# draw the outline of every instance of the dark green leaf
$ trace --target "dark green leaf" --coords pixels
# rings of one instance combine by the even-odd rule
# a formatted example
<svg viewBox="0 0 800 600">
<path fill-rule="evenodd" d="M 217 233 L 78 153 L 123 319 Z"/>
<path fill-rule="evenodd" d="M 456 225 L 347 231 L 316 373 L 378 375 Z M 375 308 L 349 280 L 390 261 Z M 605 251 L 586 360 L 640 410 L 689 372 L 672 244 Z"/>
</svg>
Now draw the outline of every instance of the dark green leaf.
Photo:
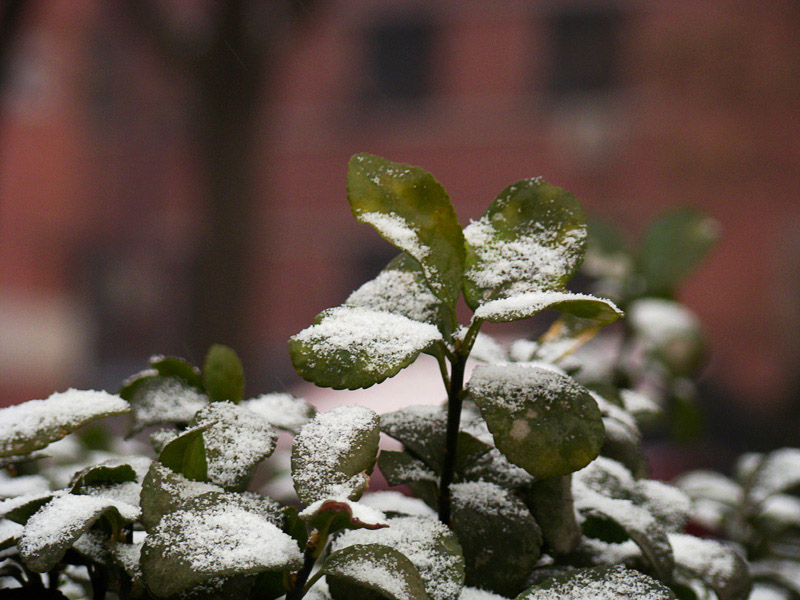
<svg viewBox="0 0 800 600">
<path fill-rule="evenodd" d="M 610 323 L 623 316 L 623 312 L 609 300 L 588 295 L 557 291 L 533 291 L 516 294 L 510 297 L 487 301 L 477 308 L 474 314 L 474 318 L 496 323 L 509 322 L 529 318 L 547 309 L 555 309 L 580 318 L 594 320 L 602 324 Z"/>
<path fill-rule="evenodd" d="M 241 361 L 236 353 L 231 349 L 223 345 L 215 344 L 209 350 L 206 356 L 203 368 L 202 377 L 207 394 L 212 401 L 228 401 L 238 404 L 244 398 L 245 378 Z"/>
<path fill-rule="evenodd" d="M 413 362 L 421 352 L 428 350 L 442 337 L 436 326 L 409 319 L 400 315 L 353 307 L 340 307 L 325 311 L 317 317 L 317 323 L 295 335 L 289 341 L 289 350 L 294 367 L 302 377 L 320 386 L 338 389 L 355 389 L 368 387 L 393 376 Z"/>
<path fill-rule="evenodd" d="M 101 391 L 71 389 L 65 392 L 55 393 L 44 400 L 33 400 L 16 405 L 0 409 L 0 457 L 28 454 L 64 437 L 69 433 L 99 418 L 126 413 L 130 410 L 129 404 L 117 396 Z"/>
<path fill-rule="evenodd" d="M 7 519 L 16 523 L 24 525 L 30 517 L 55 496 L 55 492 L 43 492 L 38 494 L 28 494 L 7 499 L 0 501 L 0 518 Z"/>
<path fill-rule="evenodd" d="M 560 477 L 536 480 L 524 497 L 525 502 L 530 509 L 537 522 L 541 527 L 544 540 L 550 553 L 557 555 L 567 554 L 573 551 L 580 541 L 581 529 L 576 520 L 572 490 L 572 475 L 567 475 Z"/>
<path fill-rule="evenodd" d="M 175 472 L 195 481 L 206 481 L 208 476 L 208 467 L 203 436 L 204 431 L 209 428 L 211 424 L 205 424 L 185 431 L 168 442 L 159 455 L 159 462 Z"/>
<path fill-rule="evenodd" d="M 524 589 L 528 576 L 541 555 L 542 537 L 541 530 L 526 506 L 512 493 L 494 484 L 486 482 L 455 483 L 451 487 L 453 502 L 451 524 L 458 538 L 464 555 L 466 575 L 465 585 L 483 588 L 510 598 Z"/>
<path fill-rule="evenodd" d="M 641 245 L 637 258 L 638 267 L 645 280 L 646 286 L 645 295 L 672 295 L 681 280 L 689 274 L 705 256 L 716 241 L 719 235 L 719 226 L 716 221 L 688 208 L 679 208 L 666 213 L 650 226 Z"/>
<path fill-rule="evenodd" d="M 598 455 L 604 439 L 603 423 L 597 404 L 588 391 L 566 375 L 546 368 L 521 365 L 492 365 L 476 367 L 469 384 L 470 394 L 480 408 L 498 449 L 513 463 L 523 468 L 536 478 L 544 478 L 562 476 L 583 468 Z"/>
<path fill-rule="evenodd" d="M 106 498 L 81 495 L 66 494 L 54 498 L 28 519 L 18 546 L 21 557 L 29 569 L 38 573 L 50 571 L 60 562 L 66 552 L 99 518 L 106 516 L 119 526 L 132 521 L 138 517 L 139 511 L 138 507 Z"/>
<path fill-rule="evenodd" d="M 637 571 L 627 569 L 621 566 L 578 569 L 562 576 L 557 576 L 520 594 L 516 600 L 583 600 L 589 598 L 605 599 L 620 598 L 634 598 L 638 600 L 674 600 L 675 596 L 670 589 L 657 581 Z"/>
<path fill-rule="evenodd" d="M 308 505 L 318 500 L 335 499 L 356 499 L 366 487 L 369 474 L 374 466 L 378 452 L 379 430 L 379 416 L 367 408 L 341 406 L 329 412 L 319 414 L 303 428 L 293 441 L 291 461 L 294 486 L 303 504 Z"/>
<path fill-rule="evenodd" d="M 594 533 L 605 541 L 619 542 L 620 528 L 638 545 L 661 581 L 671 581 L 674 564 L 674 557 L 665 529 L 648 511 L 628 500 L 609 497 L 596 492 L 582 485 L 577 485 L 577 481 L 573 488 L 575 496 L 575 506 L 584 519 L 590 520 L 589 528 L 584 530 L 584 534 Z"/>
<path fill-rule="evenodd" d="M 149 361 L 152 368 L 162 377 L 175 377 L 181 379 L 191 386 L 200 390 L 204 390 L 202 374 L 199 369 L 182 358 L 169 356 L 152 356 Z"/>
<path fill-rule="evenodd" d="M 381 415 L 381 431 L 400 442 L 410 454 L 420 459 L 438 475 L 441 471 L 446 439 L 446 414 L 440 407 L 425 405 L 416 405 Z M 491 445 L 484 442 L 464 431 L 460 431 L 458 435 L 456 466 L 455 471 L 459 472 L 491 449 Z"/>
<path fill-rule="evenodd" d="M 435 505 L 438 497 L 438 480 L 435 472 L 422 462 L 403 451 L 397 451 L 381 450 L 378 459 L 378 467 L 390 486 L 411 485 L 416 495 L 430 505 Z"/>
<path fill-rule="evenodd" d="M 342 581 L 378 592 L 381 597 L 393 600 L 429 600 L 424 584 L 417 569 L 408 558 L 393 548 L 379 544 L 356 544 L 334 552 L 326 559 L 321 568 L 327 577 L 333 598 L 352 598 L 352 594 L 347 593 L 347 586 L 341 586 Z"/>
<path fill-rule="evenodd" d="M 520 467 L 511 463 L 496 447 L 472 461 L 456 474 L 462 479 L 468 481 L 487 481 L 498 485 L 507 489 L 522 492 L 531 486 L 534 479 L 529 473 Z"/>
<path fill-rule="evenodd" d="M 450 529 L 437 520 L 425 517 L 396 517 L 389 520 L 389 528 L 374 531 L 363 529 L 345 531 L 333 541 L 333 550 L 336 551 L 359 544 L 379 544 L 391 547 L 408 557 L 417 569 L 425 585 L 425 589 L 431 600 L 458 600 L 464 582 L 464 561 L 459 544 L 455 535 Z"/>
<path fill-rule="evenodd" d="M 146 530 L 150 532 L 164 515 L 175 510 L 186 501 L 190 499 L 212 491 L 223 492 L 221 488 L 208 484 L 192 481 L 164 466 L 157 461 L 153 461 L 147 474 L 143 480 L 140 502 L 142 513 L 141 518 Z"/>
<path fill-rule="evenodd" d="M 75 474 L 70 484 L 72 493 L 79 493 L 84 486 L 90 486 L 94 484 L 101 484 L 131 482 L 137 480 L 137 474 L 133 467 L 129 464 L 124 463 L 118 464 L 103 464 L 87 467 Z"/>
<path fill-rule="evenodd" d="M 283 508 L 283 523 L 282 527 L 283 531 L 292 536 L 298 543 L 298 547 L 305 548 L 308 540 L 308 530 L 305 522 L 299 516 L 299 512 L 297 508 L 293 506 L 287 506 Z"/>
<path fill-rule="evenodd" d="M 369 154 L 357 154 L 350 159 L 347 180 L 348 198 L 355 219 L 374 227 L 382 237 L 418 261 L 434 294 L 453 311 L 461 290 L 461 281 L 465 258 L 464 236 L 446 191 L 432 176 L 421 168 L 394 162 Z"/>
<path fill-rule="evenodd" d="M 204 453 L 207 464 L 207 480 L 230 491 L 241 491 L 246 488 L 257 465 L 273 453 L 279 436 L 266 418 L 242 406 L 238 406 L 229 402 L 215 402 L 199 411 L 192 422 L 195 426 L 208 426 L 202 433 Z M 189 479 L 196 479 L 184 472 Z"/>
<path fill-rule="evenodd" d="M 586 233 L 585 218 L 579 202 L 569 193 L 536 178 L 517 182 L 502 191 L 479 220 L 469 225 L 464 231 L 467 242 L 466 270 L 464 280 L 464 293 L 468 304 L 473 310 L 486 301 L 513 297 L 526 292 L 561 289 L 579 267 L 585 251 Z"/>
<path fill-rule="evenodd" d="M 167 597 L 189 589 L 210 579 L 235 575 L 249 575 L 267 571 L 281 571 L 300 568 L 303 561 L 302 554 L 295 541 L 267 519 L 233 502 L 234 494 L 222 494 L 205 502 L 201 497 L 186 502 L 178 509 L 164 515 L 146 538 L 141 555 L 141 568 L 149 588 L 157 597 Z"/>
</svg>

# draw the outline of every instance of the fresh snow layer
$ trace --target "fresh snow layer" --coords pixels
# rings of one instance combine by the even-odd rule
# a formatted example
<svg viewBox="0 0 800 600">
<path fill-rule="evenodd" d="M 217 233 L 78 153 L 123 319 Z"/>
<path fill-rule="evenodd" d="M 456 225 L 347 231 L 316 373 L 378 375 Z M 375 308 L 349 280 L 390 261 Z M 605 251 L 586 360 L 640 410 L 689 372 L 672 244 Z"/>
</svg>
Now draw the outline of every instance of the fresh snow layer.
<svg viewBox="0 0 800 600">
<path fill-rule="evenodd" d="M 295 397 L 287 393 L 269 393 L 244 401 L 241 405 L 262 416 L 275 427 L 296 432 L 313 417 L 314 409 L 303 399 Z"/>
<path fill-rule="evenodd" d="M 54 439 L 62 437 L 72 430 L 97 417 L 127 412 L 129 408 L 128 403 L 117 396 L 103 391 L 69 389 L 64 392 L 55 393 L 44 400 L 33 400 L 0 410 L 0 451 L 3 455 L 14 454 L 18 445 L 41 436 L 47 436 L 53 442 L 53 432 L 61 432 Z"/>
<path fill-rule="evenodd" d="M 421 279 L 421 274 L 399 269 L 383 270 L 376 278 L 364 284 L 350 295 L 344 305 L 355 307 L 361 307 L 382 312 L 393 313 L 401 315 L 418 322 L 435 323 L 440 303 L 438 299 Z"/>
<path fill-rule="evenodd" d="M 474 317 L 478 319 L 504 322 L 529 317 L 555 304 L 570 301 L 598 301 L 607 303 L 611 308 L 621 316 L 622 312 L 611 302 L 590 295 L 567 292 L 545 291 L 532 291 L 500 299 L 489 301 L 477 308 Z"/>
<path fill-rule="evenodd" d="M 407 496 L 397 491 L 379 491 L 366 494 L 360 499 L 360 504 L 371 507 L 384 513 L 394 513 L 399 515 L 414 516 L 419 516 L 432 518 L 436 518 L 436 512 L 421 500 L 417 498 Z"/>
</svg>

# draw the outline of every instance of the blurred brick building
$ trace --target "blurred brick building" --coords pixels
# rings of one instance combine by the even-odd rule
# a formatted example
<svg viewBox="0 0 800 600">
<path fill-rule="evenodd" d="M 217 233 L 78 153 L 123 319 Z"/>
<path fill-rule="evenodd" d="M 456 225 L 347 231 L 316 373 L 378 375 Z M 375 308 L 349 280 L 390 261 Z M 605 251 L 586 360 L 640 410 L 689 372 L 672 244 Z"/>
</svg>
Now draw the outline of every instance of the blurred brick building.
<svg viewBox="0 0 800 600">
<path fill-rule="evenodd" d="M 798 390 L 800 307 L 800 58 L 797 48 L 800 6 L 789 0 L 771 2 L 515 1 L 318 0 L 282 50 L 275 78 L 264 92 L 264 117 L 252 125 L 263 134 L 252 219 L 257 233 L 251 246 L 247 353 L 261 370 L 250 377 L 254 388 L 277 388 L 294 383 L 284 340 L 375 272 L 393 253 L 371 230 L 352 221 L 344 192 L 346 162 L 353 152 L 367 151 L 425 167 L 445 184 L 465 225 L 509 182 L 536 174 L 574 193 L 590 212 L 615 222 L 635 237 L 658 212 L 677 204 L 694 206 L 719 220 L 724 235 L 718 248 L 682 292 L 683 298 L 704 320 L 714 352 L 707 377 L 746 411 L 774 417 Z M 90 0 L 41 2 L 14 57 L 12 83 L 4 98 L 0 141 L 0 387 L 5 402 L 48 393 L 50 388 L 112 381 L 119 371 L 136 369 L 151 352 L 184 352 L 187 262 L 204 219 L 179 101 L 182 82 L 173 80 L 120 21 L 113 21 Z M 172 2 L 178 15 L 192 15 L 191 2 Z"/>
</svg>

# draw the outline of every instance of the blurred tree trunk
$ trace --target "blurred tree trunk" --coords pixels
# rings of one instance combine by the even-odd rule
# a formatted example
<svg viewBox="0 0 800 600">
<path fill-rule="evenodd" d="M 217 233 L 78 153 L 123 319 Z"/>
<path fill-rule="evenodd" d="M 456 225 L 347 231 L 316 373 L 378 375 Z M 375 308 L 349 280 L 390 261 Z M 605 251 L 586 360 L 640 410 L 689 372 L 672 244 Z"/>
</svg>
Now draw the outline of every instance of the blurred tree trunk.
<svg viewBox="0 0 800 600">
<path fill-rule="evenodd" d="M 261 2 L 234 0 L 209 4 L 211 33 L 192 48 L 181 36 L 173 32 L 154 0 L 128 0 L 127 7 L 148 35 L 159 47 L 165 59 L 188 71 L 195 85 L 196 100 L 192 117 L 193 130 L 197 138 L 206 222 L 193 267 L 193 284 L 190 320 L 190 354 L 199 361 L 212 343 L 224 343 L 241 352 L 246 367 L 251 363 L 246 326 L 249 266 L 256 213 L 254 199 L 254 153 L 258 121 L 269 104 L 270 83 L 274 64 L 294 23 L 307 13 L 309 3 L 296 0 L 272 0 Z"/>
</svg>

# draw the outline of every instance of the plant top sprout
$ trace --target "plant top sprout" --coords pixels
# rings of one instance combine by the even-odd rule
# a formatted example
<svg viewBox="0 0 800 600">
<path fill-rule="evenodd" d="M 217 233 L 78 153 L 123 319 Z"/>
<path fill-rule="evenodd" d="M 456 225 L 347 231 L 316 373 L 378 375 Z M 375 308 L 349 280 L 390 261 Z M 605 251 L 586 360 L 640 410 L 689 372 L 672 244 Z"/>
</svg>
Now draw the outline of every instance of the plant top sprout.
<svg viewBox="0 0 800 600">
<path fill-rule="evenodd" d="M 480 219 L 461 229 L 445 189 L 424 169 L 358 153 L 350 160 L 346 191 L 355 219 L 370 225 L 400 252 L 381 272 L 288 341 L 297 373 L 317 385 L 339 389 L 367 388 L 397 374 L 425 352 L 438 361 L 447 403 L 417 405 L 380 415 L 364 407 L 341 407 L 319 414 L 303 400 L 284 393 L 247 398 L 241 362 L 229 347 L 212 346 L 201 369 L 180 358 L 153 356 L 148 368 L 125 381 L 119 394 L 71 390 L 0 411 L 0 553 L 0 584 L 16 597 L 340 600 L 581 600 L 585 599 L 788 600 L 800 597 L 800 450 L 744 456 L 733 479 L 709 471 L 684 474 L 676 487 L 649 479 L 641 448 L 641 429 L 669 416 L 684 421 L 675 406 L 689 407 L 704 348 L 699 322 L 673 299 L 679 280 L 701 259 L 716 235 L 710 221 L 692 211 L 675 211 L 655 224 L 638 251 L 630 251 L 601 228 L 587 248 L 587 223 L 579 202 L 568 192 L 537 178 L 519 181 L 502 190 Z M 537 341 L 519 340 L 506 350 L 480 331 L 483 324 L 525 320 L 549 308 L 561 314 Z M 289 459 L 293 498 L 270 497 L 253 477 L 262 462 L 269 467 L 280 453 L 279 432 L 293 437 Z M 92 446 L 73 431 L 99 418 L 127 414 L 127 441 L 112 437 Z M 601 368 L 591 361 L 610 353 L 583 344 L 624 314 L 630 315 L 620 342 Z M 596 295 L 573 293 L 565 287 L 588 253 L 585 270 L 595 276 Z M 407 492 L 369 490 L 369 476 L 377 465 L 389 484 Z M 400 441 L 402 450 L 379 450 L 380 432 Z M 471 316 L 460 323 L 456 307 L 462 296 Z M 467 359 L 481 362 L 465 382 Z"/>
</svg>

